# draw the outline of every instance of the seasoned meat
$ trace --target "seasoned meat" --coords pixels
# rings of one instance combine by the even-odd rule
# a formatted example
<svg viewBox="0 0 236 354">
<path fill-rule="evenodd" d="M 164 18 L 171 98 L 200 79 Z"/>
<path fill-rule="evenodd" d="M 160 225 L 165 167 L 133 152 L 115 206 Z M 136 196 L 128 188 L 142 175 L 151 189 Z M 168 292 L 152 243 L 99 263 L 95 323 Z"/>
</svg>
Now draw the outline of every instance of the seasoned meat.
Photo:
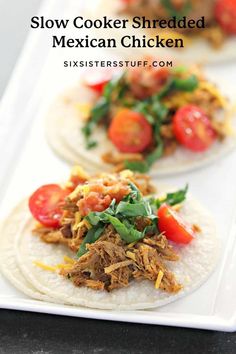
<svg viewBox="0 0 236 354">
<path fill-rule="evenodd" d="M 137 232 L 144 232 L 145 238 L 129 243 L 122 239 L 111 223 L 105 223 L 98 239 L 96 237 L 81 247 L 89 231 L 94 225 L 91 219 L 84 217 L 90 210 L 97 211 L 98 199 L 102 201 L 109 195 L 109 204 L 114 200 L 119 203 L 126 195 L 134 193 L 139 202 L 141 197 L 154 192 L 154 188 L 150 183 L 150 178 L 144 175 L 125 170 L 118 174 L 103 174 L 90 178 L 83 184 L 78 185 L 65 200 L 63 216 L 60 221 L 61 225 L 59 229 L 46 228 L 39 225 L 34 231 L 45 243 L 60 243 L 65 245 L 75 252 L 79 251 L 82 255 L 65 266 L 60 267 L 60 274 L 70 279 L 78 287 L 85 286 L 95 290 L 103 290 L 110 291 L 129 286 L 132 281 L 146 279 L 154 282 L 156 287 L 172 293 L 178 292 L 181 288 L 173 273 L 168 270 L 165 261 L 178 261 L 178 257 L 166 238 L 163 234 L 157 234 L 156 221 L 147 216 L 133 216 L 132 221 L 134 228 Z M 91 203 L 94 197 L 96 192 L 95 209 Z M 90 203 L 86 204 L 89 197 L 91 198 Z M 101 210 L 104 210 L 104 204 Z M 136 187 L 139 191 L 138 195 Z"/>
<path fill-rule="evenodd" d="M 103 288 L 109 291 L 118 288 L 128 286 L 131 270 L 129 266 L 133 261 L 126 259 L 125 250 L 119 237 L 117 234 L 109 237 L 110 233 L 108 229 L 108 237 L 107 235 L 91 245 L 87 245 L 88 252 L 80 258 L 78 262 L 75 263 L 73 270 L 67 272 L 77 286 L 84 285 L 91 287 L 88 282 L 86 285 L 83 280 L 84 278 L 84 274 L 90 274 L 90 280 L 103 282 Z"/>
<path fill-rule="evenodd" d="M 43 241 L 46 243 L 57 243 L 68 244 L 68 240 L 62 234 L 60 230 L 56 230 L 44 227 L 37 227 L 31 232 L 36 235 L 40 237 L 42 241 Z"/>
<path fill-rule="evenodd" d="M 147 279 L 155 282 L 160 271 L 164 274 L 158 286 L 168 292 L 173 293 L 177 292 L 181 289 L 181 285 L 176 280 L 174 274 L 167 270 L 164 260 L 173 261 L 177 261 L 178 257 L 163 235 L 155 235 L 149 238 L 147 236 L 144 240 L 137 243 L 130 248 L 124 244 L 120 237 L 114 230 L 110 225 L 99 240 L 92 244 L 87 245 L 88 252 L 76 261 L 72 269 L 63 269 L 61 272 L 62 275 L 70 277 L 75 285 L 103 289 L 109 291 L 128 286 L 133 279 Z"/>
</svg>

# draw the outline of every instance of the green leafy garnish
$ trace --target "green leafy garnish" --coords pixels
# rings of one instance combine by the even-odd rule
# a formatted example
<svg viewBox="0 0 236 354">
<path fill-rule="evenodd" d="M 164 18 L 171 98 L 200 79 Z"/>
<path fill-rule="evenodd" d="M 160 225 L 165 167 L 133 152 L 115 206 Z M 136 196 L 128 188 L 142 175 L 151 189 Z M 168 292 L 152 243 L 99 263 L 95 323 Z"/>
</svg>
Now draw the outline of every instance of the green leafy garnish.
<svg viewBox="0 0 236 354">
<path fill-rule="evenodd" d="M 148 164 L 144 161 L 130 161 L 126 160 L 124 163 L 124 167 L 127 169 L 141 173 L 145 173 L 148 172 L 149 168 Z"/>
<path fill-rule="evenodd" d="M 153 153 L 148 154 L 145 161 L 125 161 L 125 168 L 134 171 L 142 173 L 144 173 L 148 172 L 150 168 L 153 164 L 156 161 L 162 156 L 163 152 L 163 144 L 161 140 L 158 145 L 152 152 Z"/>
<path fill-rule="evenodd" d="M 105 85 L 102 97 L 100 98 L 91 111 L 91 116 L 89 120 L 82 129 L 82 132 L 85 138 L 86 142 L 86 148 L 91 149 L 97 145 L 95 141 L 91 141 L 90 138 L 95 127 L 100 121 L 108 115 L 111 105 L 113 101 L 118 101 L 122 99 L 127 89 L 127 87 L 124 81 L 124 74 L 111 80 Z"/>
<path fill-rule="evenodd" d="M 167 193 L 166 197 L 163 199 L 156 199 L 155 201 L 155 205 L 157 209 L 164 203 L 166 203 L 171 206 L 181 203 L 185 200 L 188 189 L 188 185 L 186 185 L 186 186 L 184 189 L 176 191 L 176 192 L 171 193 Z"/>
<path fill-rule="evenodd" d="M 173 79 L 173 83 L 174 89 L 178 90 L 183 91 L 191 92 L 195 90 L 198 86 L 199 81 L 195 75 L 192 75 L 185 79 L 175 78 Z"/>
<path fill-rule="evenodd" d="M 99 224 L 97 224 L 96 227 L 91 228 L 87 233 L 85 238 L 80 246 L 79 250 L 77 253 L 77 257 L 80 257 L 87 252 L 86 245 L 86 244 L 90 244 L 96 242 L 94 241 L 98 240 L 101 235 L 104 231 L 105 227 L 106 226 L 101 223 Z"/>
<path fill-rule="evenodd" d="M 178 91 L 182 91 L 191 92 L 197 89 L 199 83 L 198 79 L 195 75 L 191 75 L 187 78 L 183 79 L 176 77 L 171 78 L 164 87 L 158 94 L 159 99 L 161 99 L 165 97 L 167 95 L 171 93 L 171 91 L 177 90 Z"/>
<path fill-rule="evenodd" d="M 86 145 L 87 149 L 91 149 L 97 145 L 96 141 L 90 139 L 94 128 L 104 119 L 108 117 L 113 104 L 118 105 L 125 106 L 144 115 L 148 122 L 152 125 L 153 131 L 153 141 L 155 148 L 152 152 L 146 155 L 144 161 L 124 161 L 125 168 L 143 173 L 148 172 L 153 163 L 163 155 L 164 144 L 161 135 L 161 127 L 168 122 L 170 112 L 167 106 L 161 100 L 173 91 L 193 92 L 198 86 L 198 80 L 195 75 L 191 75 L 188 77 L 183 79 L 173 75 L 159 92 L 144 100 L 140 101 L 126 95 L 128 88 L 124 75 L 113 79 L 104 87 L 103 94 L 91 111 L 91 115 L 90 119 L 82 129 L 84 135 L 86 140 Z M 178 72 L 172 72 L 177 75 Z M 179 71 L 182 72 L 183 68 Z"/>
<path fill-rule="evenodd" d="M 102 212 L 91 212 L 84 218 L 90 223 L 91 227 L 83 241 L 77 254 L 78 258 L 87 252 L 86 245 L 87 243 L 91 244 L 97 241 L 104 231 L 107 225 L 111 224 L 124 242 L 129 243 L 141 240 L 143 238 L 149 233 L 153 233 L 157 232 L 157 210 L 161 204 L 166 203 L 173 206 L 173 205 L 181 203 L 185 199 L 188 187 L 186 185 L 185 189 L 172 193 L 168 193 L 164 199 L 159 199 L 143 197 L 142 196 L 138 188 L 132 183 L 130 183 L 130 187 L 131 191 L 129 195 L 123 198 L 123 200 L 118 203 L 113 199 L 109 207 Z M 141 217 L 149 219 L 149 225 L 145 227 L 142 231 L 138 230 L 136 226 L 136 217 Z"/>
<path fill-rule="evenodd" d="M 175 17 L 178 19 L 180 19 L 187 15 L 191 9 L 191 4 L 189 0 L 186 0 L 184 5 L 180 12 L 176 9 L 175 8 L 172 3 L 172 0 L 161 0 L 161 3 L 165 8 L 168 12 L 171 17 Z"/>
</svg>

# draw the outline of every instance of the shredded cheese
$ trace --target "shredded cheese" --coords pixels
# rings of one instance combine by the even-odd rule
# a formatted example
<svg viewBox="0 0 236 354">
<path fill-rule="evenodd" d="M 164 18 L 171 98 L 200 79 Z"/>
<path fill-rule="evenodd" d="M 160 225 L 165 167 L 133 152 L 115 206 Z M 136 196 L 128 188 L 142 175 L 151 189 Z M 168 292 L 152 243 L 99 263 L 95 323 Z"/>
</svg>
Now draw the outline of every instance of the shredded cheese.
<svg viewBox="0 0 236 354">
<path fill-rule="evenodd" d="M 71 264 L 74 264 L 76 261 L 73 259 L 67 256 L 64 256 L 63 260 L 64 258 L 64 262 Z"/>
<path fill-rule="evenodd" d="M 173 209 L 176 211 L 179 211 L 181 209 L 182 205 L 183 204 L 178 203 L 180 204 L 173 205 L 172 208 Z"/>
<path fill-rule="evenodd" d="M 54 267 L 57 269 L 63 269 L 70 270 L 72 268 L 72 264 L 58 264 Z"/>
<path fill-rule="evenodd" d="M 158 274 L 155 284 L 155 288 L 158 289 L 159 289 L 160 285 L 164 275 L 163 271 L 160 270 L 158 273 Z"/>
<path fill-rule="evenodd" d="M 80 116 L 82 116 L 83 119 L 86 120 L 89 118 L 92 106 L 90 104 L 86 103 L 79 103 L 79 102 L 75 104 L 75 109 L 79 112 Z"/>
<path fill-rule="evenodd" d="M 81 222 L 82 217 L 80 213 L 81 212 L 76 212 L 75 215 L 75 222 L 72 228 L 74 232 L 75 231 L 78 230 L 79 226 Z"/>
<path fill-rule="evenodd" d="M 69 194 L 68 198 L 71 200 L 72 200 L 76 199 L 81 192 L 84 194 L 88 194 L 90 190 L 88 185 L 78 185 L 73 192 Z"/>
<path fill-rule="evenodd" d="M 199 86 L 200 89 L 204 89 L 206 90 L 214 96 L 216 97 L 222 107 L 226 108 L 228 105 L 228 104 L 227 100 L 223 97 L 215 86 L 209 82 L 205 81 L 200 81 Z"/>
<path fill-rule="evenodd" d="M 70 270 L 75 262 L 76 261 L 67 256 L 64 256 L 64 261 L 67 263 L 63 264 L 58 264 L 53 266 L 42 263 L 44 262 L 37 261 L 33 261 L 34 265 L 44 270 L 49 271 L 55 272 L 59 269 L 63 269 Z"/>
<path fill-rule="evenodd" d="M 131 260 L 125 260 L 127 261 L 122 261 L 104 268 L 105 275 L 106 274 L 108 274 L 118 269 L 129 265 L 133 263 L 132 262 Z"/>
<path fill-rule="evenodd" d="M 158 196 L 158 200 L 162 202 L 163 201 L 166 199 L 167 195 L 165 194 L 160 195 L 162 196 Z"/>
<path fill-rule="evenodd" d="M 47 265 L 43 263 L 38 261 L 34 261 L 34 263 L 33 261 L 34 265 L 44 270 L 49 271 L 54 271 L 52 272 L 56 271 L 57 268 L 54 266 Z"/>
<path fill-rule="evenodd" d="M 127 245 L 129 246 L 126 247 L 131 248 L 138 242 L 136 241 L 133 242 Z"/>
<path fill-rule="evenodd" d="M 85 180 L 88 180 L 89 178 L 89 176 L 81 166 L 77 165 L 76 165 L 72 167 L 71 174 L 72 178 L 74 176 L 78 177 L 77 176 Z"/>
<path fill-rule="evenodd" d="M 79 227 L 85 226 L 87 229 L 91 229 L 92 226 L 90 224 L 86 219 L 84 219 L 78 224 L 78 228 Z"/>
<path fill-rule="evenodd" d="M 124 170 L 120 172 L 120 176 L 124 178 L 129 178 L 133 176 L 135 174 L 130 170 Z"/>
<path fill-rule="evenodd" d="M 126 254 L 126 256 L 134 261 L 136 261 L 136 258 L 134 253 L 129 251 L 127 251 Z"/>
</svg>

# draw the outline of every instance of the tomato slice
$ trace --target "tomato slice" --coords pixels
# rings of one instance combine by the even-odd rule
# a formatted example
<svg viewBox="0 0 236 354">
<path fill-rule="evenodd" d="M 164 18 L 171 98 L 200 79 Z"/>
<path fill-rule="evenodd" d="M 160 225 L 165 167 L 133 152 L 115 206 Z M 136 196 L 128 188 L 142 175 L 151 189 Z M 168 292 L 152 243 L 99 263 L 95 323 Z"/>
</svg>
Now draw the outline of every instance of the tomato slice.
<svg viewBox="0 0 236 354">
<path fill-rule="evenodd" d="M 131 4 L 135 2 L 137 0 L 121 0 L 122 3 L 127 4 Z"/>
<path fill-rule="evenodd" d="M 158 210 L 157 214 L 158 216 L 158 225 L 159 231 L 164 233 L 167 239 L 168 239 L 176 243 L 182 244 L 186 244 L 190 243 L 193 239 L 195 235 L 193 230 L 191 226 L 185 222 L 179 214 L 168 205 L 167 204 L 163 204 Z"/>
<path fill-rule="evenodd" d="M 175 136 L 179 143 L 183 145 L 187 148 L 193 151 L 197 152 L 201 152 L 206 150 L 212 145 L 216 138 L 216 133 L 212 126 L 210 120 L 203 110 L 197 106 L 193 105 L 186 105 L 178 110 L 175 114 L 173 120 L 173 128 Z"/>
<path fill-rule="evenodd" d="M 236 1 L 234 0 L 218 0 L 216 1 L 215 10 L 215 16 L 218 22 L 224 31 L 230 34 L 236 34 Z"/>
<path fill-rule="evenodd" d="M 29 208 L 34 218 L 38 221 L 43 225 L 47 227 L 57 228 L 60 227 L 60 220 L 62 216 L 63 212 L 62 207 L 64 203 L 65 197 L 71 192 L 63 188 L 56 184 L 47 184 L 49 185 L 44 185 L 37 189 L 31 196 L 29 200 Z"/>
<path fill-rule="evenodd" d="M 125 153 L 136 153 L 143 152 L 150 144 L 152 140 L 152 127 L 143 115 L 137 112 L 127 109 L 123 109 L 116 114 L 111 123 L 108 131 L 108 135 L 111 140 L 118 150 Z"/>
<path fill-rule="evenodd" d="M 84 75 L 84 81 L 85 85 L 100 95 L 102 94 L 105 86 L 112 78 L 114 74 L 114 72 L 113 70 L 105 69 L 104 70 L 100 69 L 101 70 L 97 69 L 92 71 L 90 70 L 85 72 L 87 73 Z"/>
</svg>

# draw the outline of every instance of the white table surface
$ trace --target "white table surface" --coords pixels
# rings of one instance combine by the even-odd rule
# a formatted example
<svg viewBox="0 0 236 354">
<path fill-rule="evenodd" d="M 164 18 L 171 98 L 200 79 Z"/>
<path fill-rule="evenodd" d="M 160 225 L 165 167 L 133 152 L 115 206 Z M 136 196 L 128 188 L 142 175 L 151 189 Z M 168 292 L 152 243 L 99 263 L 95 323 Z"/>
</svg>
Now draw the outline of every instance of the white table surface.
<svg viewBox="0 0 236 354">
<path fill-rule="evenodd" d="M 37 14 L 37 11 L 42 1 L 43 0 L 0 0 L 0 46 L 1 50 L 0 61 L 0 99 L 2 95 L 7 84 L 9 80 L 15 64 L 21 51 L 29 29 L 30 29 L 30 21 L 31 17 Z"/>
</svg>

